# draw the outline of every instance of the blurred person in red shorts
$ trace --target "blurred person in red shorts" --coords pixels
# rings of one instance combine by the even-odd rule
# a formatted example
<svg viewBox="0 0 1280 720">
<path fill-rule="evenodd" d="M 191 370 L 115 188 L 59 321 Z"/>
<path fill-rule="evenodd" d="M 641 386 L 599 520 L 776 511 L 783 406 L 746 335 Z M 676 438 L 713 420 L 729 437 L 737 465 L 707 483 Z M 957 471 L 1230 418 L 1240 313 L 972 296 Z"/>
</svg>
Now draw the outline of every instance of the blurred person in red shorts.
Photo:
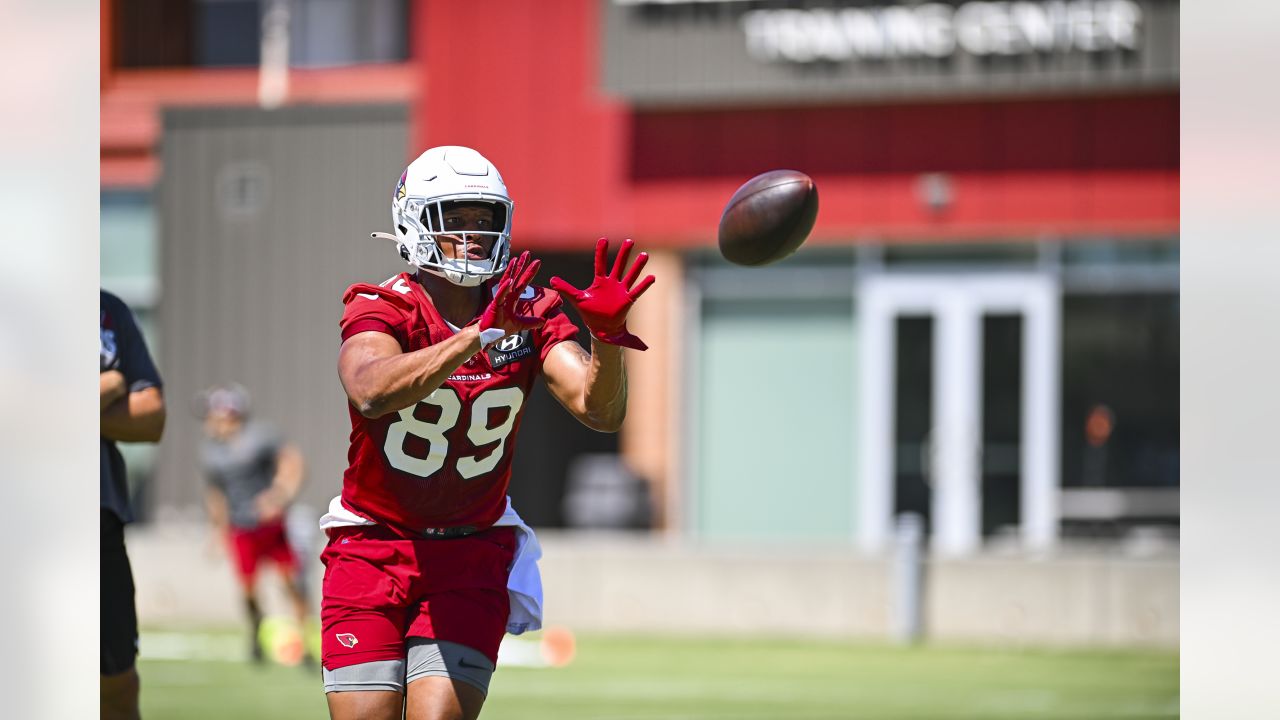
<svg viewBox="0 0 1280 720">
<path fill-rule="evenodd" d="M 402 258 L 415 268 L 376 285 L 355 284 L 344 294 L 338 372 L 347 397 L 352 430 L 342 490 L 320 522 L 328 537 L 321 617 L 324 685 L 333 720 L 436 720 L 478 717 L 485 699 L 503 635 L 541 628 L 541 586 L 536 564 L 541 552 L 534 535 L 510 506 L 508 495 L 514 446 L 526 398 L 538 376 L 566 410 L 591 429 L 615 433 L 623 423 L 627 399 L 623 346 L 643 351 L 646 345 L 625 328 L 628 309 L 653 281 L 653 275 L 636 282 L 648 256 L 642 252 L 624 276 L 632 242 L 624 241 L 610 272 L 606 267 L 608 244 L 602 237 L 596 244 L 595 277 L 585 291 L 552 277 L 553 290 L 531 284 L 541 264 L 526 252 L 513 257 L 510 250 L 513 204 L 497 168 L 473 149 L 453 146 L 429 149 L 404 170 L 391 201 L 395 234 L 373 234 L 394 241 Z M 575 341 L 578 330 L 559 308 L 565 299 L 574 304 L 592 336 L 590 353 Z"/>
<path fill-rule="evenodd" d="M 264 658 L 259 633 L 263 616 L 256 594 L 257 568 L 264 559 L 274 564 L 282 576 L 300 632 L 305 632 L 308 610 L 300 566 L 285 532 L 285 513 L 302 487 L 304 472 L 303 458 L 295 446 L 283 441 L 275 429 L 263 422 L 249 419 L 249 393 L 236 384 L 212 388 L 204 394 L 205 413 L 204 420 L 205 438 L 201 448 L 201 462 L 207 481 L 206 504 L 215 531 L 224 538 L 241 586 L 244 605 L 250 626 L 251 658 L 258 663 Z M 303 664 L 313 666 L 315 661 L 304 651 Z"/>
</svg>

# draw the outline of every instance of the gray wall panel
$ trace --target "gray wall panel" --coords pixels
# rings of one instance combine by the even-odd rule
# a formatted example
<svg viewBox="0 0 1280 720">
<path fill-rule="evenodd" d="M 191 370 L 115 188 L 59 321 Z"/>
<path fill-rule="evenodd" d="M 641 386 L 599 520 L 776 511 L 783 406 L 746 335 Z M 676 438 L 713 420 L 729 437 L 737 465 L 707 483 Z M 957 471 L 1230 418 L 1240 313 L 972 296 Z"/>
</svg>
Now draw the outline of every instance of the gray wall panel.
<svg viewBox="0 0 1280 720">
<path fill-rule="evenodd" d="M 368 239 L 370 230 L 389 230 L 389 204 L 394 185 L 408 158 L 407 110 L 401 106 L 357 106 L 349 107 L 298 107 L 266 112 L 251 107 L 168 111 L 164 117 L 163 176 L 159 198 L 162 298 L 157 311 L 161 358 L 171 412 L 148 502 L 157 517 L 199 514 L 203 483 L 195 463 L 201 428 L 190 407 L 195 392 L 214 383 L 235 380 L 251 389 L 256 414 L 277 424 L 303 450 L 310 470 L 302 501 L 319 511 L 340 488 L 349 428 L 345 400 L 335 372 L 342 290 L 353 281 L 380 281 L 406 268 L 389 244 Z M 225 192 L 231 176 L 260 181 L 260 208 L 245 208 L 224 198 L 255 196 Z"/>
</svg>

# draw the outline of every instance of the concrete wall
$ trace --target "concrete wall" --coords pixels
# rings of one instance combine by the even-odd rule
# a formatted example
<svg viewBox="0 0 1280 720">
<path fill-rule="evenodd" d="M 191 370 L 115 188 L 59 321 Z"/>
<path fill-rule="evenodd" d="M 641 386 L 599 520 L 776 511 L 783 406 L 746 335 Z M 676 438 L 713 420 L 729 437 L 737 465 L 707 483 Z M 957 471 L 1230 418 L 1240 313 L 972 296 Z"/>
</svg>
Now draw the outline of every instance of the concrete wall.
<svg viewBox="0 0 1280 720">
<path fill-rule="evenodd" d="M 801 548 L 737 549 L 700 547 L 648 537 L 542 532 L 547 622 L 581 631 L 604 631 L 823 637 L 881 641 L 889 638 L 892 599 L 888 563 L 844 550 Z M 925 619 L 928 637 L 936 641 L 1009 645 L 1178 647 L 1178 557 L 1168 551 L 1139 558 L 1123 556 L 1116 548 L 1064 553 L 1044 558 L 986 555 L 964 560 L 936 561 L 929 568 Z M 131 526 L 127 540 L 136 575 L 141 624 L 150 627 L 189 627 L 231 625 L 240 621 L 238 594 L 226 557 L 201 525 Z M 263 584 L 268 613 L 286 612 L 278 581 L 269 574 Z M 316 546 L 309 567 L 317 607 L 321 569 Z"/>
</svg>

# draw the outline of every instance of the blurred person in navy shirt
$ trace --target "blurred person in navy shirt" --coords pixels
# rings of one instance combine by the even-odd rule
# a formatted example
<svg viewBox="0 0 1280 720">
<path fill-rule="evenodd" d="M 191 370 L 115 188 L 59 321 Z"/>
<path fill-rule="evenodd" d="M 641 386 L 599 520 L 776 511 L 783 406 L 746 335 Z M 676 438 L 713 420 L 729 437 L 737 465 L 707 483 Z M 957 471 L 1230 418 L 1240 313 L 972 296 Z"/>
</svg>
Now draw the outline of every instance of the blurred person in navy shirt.
<svg viewBox="0 0 1280 720">
<path fill-rule="evenodd" d="M 132 312 L 119 298 L 103 290 L 100 296 L 100 426 L 101 576 L 101 674 L 100 693 L 101 717 L 105 720 L 133 720 L 138 718 L 139 679 L 135 667 L 138 645 L 138 629 L 132 573 L 124 542 L 124 525 L 134 520 L 127 490 L 125 464 L 116 442 L 158 442 L 163 432 L 166 414 L 161 381 Z"/>
</svg>

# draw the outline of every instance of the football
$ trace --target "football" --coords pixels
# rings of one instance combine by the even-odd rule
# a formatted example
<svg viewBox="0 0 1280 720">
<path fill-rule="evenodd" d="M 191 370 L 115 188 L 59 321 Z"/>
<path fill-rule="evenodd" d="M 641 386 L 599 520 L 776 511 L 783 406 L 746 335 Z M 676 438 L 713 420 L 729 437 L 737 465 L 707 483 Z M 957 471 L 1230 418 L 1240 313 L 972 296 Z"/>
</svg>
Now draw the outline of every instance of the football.
<svg viewBox="0 0 1280 720">
<path fill-rule="evenodd" d="M 729 262 L 749 266 L 761 266 L 776 262 L 794 253 L 807 238 L 813 227 L 818 212 L 818 195 L 816 186 L 810 177 L 801 172 L 792 170 L 773 170 L 754 177 L 741 186 L 731 197 L 724 210 L 719 225 L 718 240 L 721 253 Z"/>
</svg>

